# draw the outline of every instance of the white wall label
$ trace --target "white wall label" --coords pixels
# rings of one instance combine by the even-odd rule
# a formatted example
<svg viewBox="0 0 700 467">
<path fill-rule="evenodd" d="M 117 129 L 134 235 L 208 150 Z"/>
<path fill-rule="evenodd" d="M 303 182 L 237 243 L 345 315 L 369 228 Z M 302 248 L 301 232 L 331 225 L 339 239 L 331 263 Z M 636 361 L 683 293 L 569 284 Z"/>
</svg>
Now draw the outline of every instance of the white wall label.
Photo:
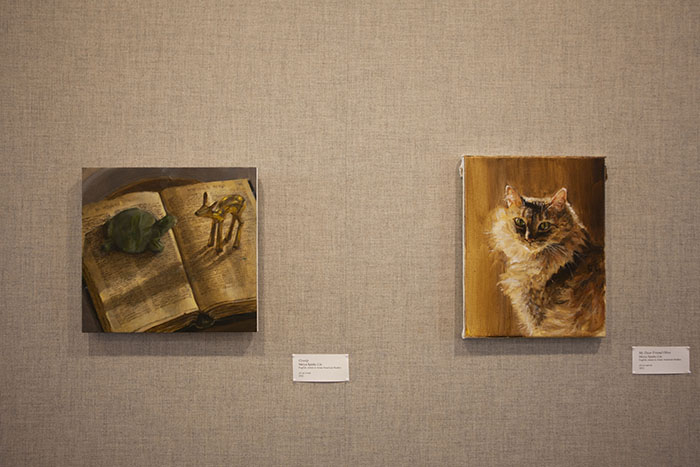
<svg viewBox="0 0 700 467">
<path fill-rule="evenodd" d="M 298 382 L 345 382 L 349 381 L 349 354 L 293 354 L 293 381 Z"/>
<path fill-rule="evenodd" d="M 686 374 L 690 373 L 689 355 L 689 347 L 676 346 L 668 347 L 633 346 L 633 374 Z"/>
</svg>

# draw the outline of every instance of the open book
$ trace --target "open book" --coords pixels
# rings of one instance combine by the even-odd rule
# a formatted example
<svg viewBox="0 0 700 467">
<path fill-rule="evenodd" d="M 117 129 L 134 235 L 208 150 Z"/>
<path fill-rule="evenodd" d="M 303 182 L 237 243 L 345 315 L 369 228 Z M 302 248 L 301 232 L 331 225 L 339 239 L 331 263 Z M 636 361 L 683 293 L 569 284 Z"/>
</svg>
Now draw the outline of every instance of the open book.
<svg viewBox="0 0 700 467">
<path fill-rule="evenodd" d="M 226 180 L 167 188 L 160 192 L 137 192 L 83 206 L 83 275 L 102 327 L 107 332 L 172 332 L 193 324 L 202 313 L 215 320 L 238 314 L 257 312 L 257 216 L 256 201 L 247 180 Z M 105 238 L 105 223 L 114 215 L 133 206 L 152 213 L 158 220 L 168 213 L 177 217 L 177 225 L 160 238 L 164 248 L 160 253 L 145 252 L 137 255 L 116 251 L 105 252 L 102 248 Z M 214 247 L 207 246 L 212 225 L 211 219 L 196 217 L 194 213 L 201 205 L 204 191 L 208 193 L 210 202 L 235 194 L 243 196 L 247 204 L 241 216 L 243 220 L 239 249 L 232 248 L 233 241 L 226 243 L 223 252 L 217 254 Z M 223 224 L 226 233 L 231 221 L 230 214 Z"/>
</svg>

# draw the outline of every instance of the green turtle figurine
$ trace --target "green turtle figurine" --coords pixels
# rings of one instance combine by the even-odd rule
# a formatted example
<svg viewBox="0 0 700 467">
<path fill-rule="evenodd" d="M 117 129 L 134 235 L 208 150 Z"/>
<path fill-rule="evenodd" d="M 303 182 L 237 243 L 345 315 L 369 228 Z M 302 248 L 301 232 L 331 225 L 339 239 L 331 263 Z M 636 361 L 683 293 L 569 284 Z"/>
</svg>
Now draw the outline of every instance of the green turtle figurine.
<svg viewBox="0 0 700 467">
<path fill-rule="evenodd" d="M 151 213 L 138 208 L 131 208 L 120 212 L 106 222 L 107 239 L 101 248 L 106 251 L 117 250 L 128 253 L 135 254 L 149 250 L 155 253 L 161 252 L 164 246 L 160 239 L 165 234 L 176 224 L 177 220 L 175 216 L 168 214 L 158 221 Z"/>
</svg>

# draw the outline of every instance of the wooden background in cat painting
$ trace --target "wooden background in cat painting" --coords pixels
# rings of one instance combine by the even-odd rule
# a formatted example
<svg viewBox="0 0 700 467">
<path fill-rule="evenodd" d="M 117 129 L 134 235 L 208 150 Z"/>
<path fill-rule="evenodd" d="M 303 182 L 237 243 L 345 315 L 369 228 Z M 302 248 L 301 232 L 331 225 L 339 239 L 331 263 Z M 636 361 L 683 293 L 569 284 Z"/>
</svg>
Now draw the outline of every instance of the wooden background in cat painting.
<svg viewBox="0 0 700 467">
<path fill-rule="evenodd" d="M 489 215 L 498 204 L 504 202 L 504 190 L 506 185 L 511 185 L 523 195 L 535 197 L 551 196 L 562 187 L 567 187 L 569 202 L 590 234 L 594 243 L 604 246 L 604 195 L 605 165 L 603 157 L 514 157 L 464 156 L 464 259 L 465 323 L 468 337 L 521 336 L 510 302 L 499 289 L 497 284 L 504 265 L 498 263 L 490 251 L 486 233 L 489 229 Z"/>
</svg>

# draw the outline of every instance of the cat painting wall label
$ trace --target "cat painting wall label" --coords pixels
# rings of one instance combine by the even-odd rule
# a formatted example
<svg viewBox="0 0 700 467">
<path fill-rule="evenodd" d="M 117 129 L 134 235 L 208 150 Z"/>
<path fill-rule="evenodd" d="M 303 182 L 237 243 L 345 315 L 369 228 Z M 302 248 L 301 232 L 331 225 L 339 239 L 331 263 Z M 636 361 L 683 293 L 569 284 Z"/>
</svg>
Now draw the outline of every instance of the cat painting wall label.
<svg viewBox="0 0 700 467">
<path fill-rule="evenodd" d="M 464 156 L 461 169 L 463 180 L 464 338 L 506 336 L 541 337 L 602 337 L 606 335 L 605 320 L 604 193 L 605 161 L 603 157 L 520 157 Z"/>
</svg>

